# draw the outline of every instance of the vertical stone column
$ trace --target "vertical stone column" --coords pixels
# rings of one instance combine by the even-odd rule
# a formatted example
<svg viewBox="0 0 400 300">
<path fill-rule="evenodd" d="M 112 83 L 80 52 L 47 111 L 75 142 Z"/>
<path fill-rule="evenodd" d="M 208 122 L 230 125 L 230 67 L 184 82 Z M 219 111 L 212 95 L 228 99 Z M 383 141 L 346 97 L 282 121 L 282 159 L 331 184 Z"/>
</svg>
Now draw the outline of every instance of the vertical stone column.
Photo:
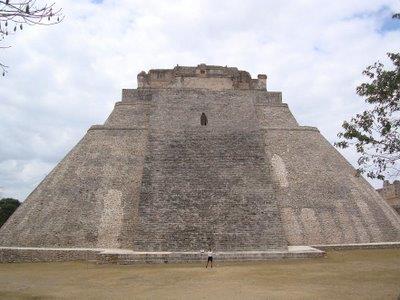
<svg viewBox="0 0 400 300">
<path fill-rule="evenodd" d="M 267 86 L 266 87 L 267 81 L 267 75 L 263 74 L 259 74 L 258 76 L 258 80 L 256 89 L 262 90 L 266 90 Z"/>
<path fill-rule="evenodd" d="M 137 75 L 137 80 L 138 88 L 142 88 L 147 86 L 147 77 L 146 72 L 143 71 L 141 72 Z"/>
</svg>

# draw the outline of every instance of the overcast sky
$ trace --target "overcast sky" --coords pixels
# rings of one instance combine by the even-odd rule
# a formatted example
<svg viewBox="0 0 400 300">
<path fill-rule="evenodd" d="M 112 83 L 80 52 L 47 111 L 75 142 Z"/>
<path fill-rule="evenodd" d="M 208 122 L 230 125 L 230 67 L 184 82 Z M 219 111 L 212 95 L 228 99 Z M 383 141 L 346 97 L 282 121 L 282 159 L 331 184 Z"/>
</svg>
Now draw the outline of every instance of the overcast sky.
<svg viewBox="0 0 400 300">
<path fill-rule="evenodd" d="M 250 72 L 254 78 L 259 72 L 268 74 L 268 90 L 283 91 L 283 98 L 301 125 L 316 126 L 331 143 L 335 141 L 342 122 L 363 109 L 363 100 L 355 95 L 355 87 L 364 80 L 361 72 L 368 65 L 378 60 L 387 63 L 386 52 L 400 50 L 400 22 L 391 20 L 392 12 L 400 12 L 400 2 L 396 0 L 276 1 L 259 0 L 255 1 L 232 0 L 226 1 L 207 0 L 191 1 L 132 0 L 118 1 L 55 0 L 57 6 L 64 8 L 65 20 L 57 26 L 27 28 L 6 40 L 13 48 L 0 51 L 0 59 L 11 67 L 7 76 L 0 79 L 0 197 L 13 197 L 23 200 L 47 174 L 83 136 L 90 125 L 103 123 L 113 107 L 114 102 L 119 101 L 122 88 L 136 88 L 136 76 L 140 71 L 155 68 L 171 68 L 176 65 L 196 65 L 200 63 L 234 66 Z M 353 152 L 341 152 L 355 166 L 356 157 Z"/>
</svg>

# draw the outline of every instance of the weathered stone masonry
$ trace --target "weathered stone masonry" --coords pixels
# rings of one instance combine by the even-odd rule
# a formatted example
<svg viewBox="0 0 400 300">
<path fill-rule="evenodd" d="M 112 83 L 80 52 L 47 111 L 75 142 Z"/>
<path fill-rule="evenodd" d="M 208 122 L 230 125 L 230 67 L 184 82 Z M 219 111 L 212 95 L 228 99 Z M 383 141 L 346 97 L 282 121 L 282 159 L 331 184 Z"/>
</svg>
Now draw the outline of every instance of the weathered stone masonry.
<svg viewBox="0 0 400 300">
<path fill-rule="evenodd" d="M 393 183 L 389 183 L 389 181 L 384 181 L 383 186 L 382 188 L 378 189 L 377 190 L 377 191 L 382 197 L 393 209 L 397 211 L 398 214 L 400 214 L 400 181 L 396 179 Z"/>
<path fill-rule="evenodd" d="M 355 176 L 355 170 L 323 137 L 316 128 L 298 125 L 286 104 L 282 103 L 282 93 L 266 91 L 266 75 L 252 79 L 248 73 L 234 68 L 200 65 L 196 67 L 176 67 L 171 70 L 154 70 L 138 74 L 138 89 L 124 89 L 121 98 L 104 124 L 92 126 L 84 137 L 28 197 L 24 203 L 0 230 L 0 246 L 49 247 L 126 248 L 141 251 L 196 251 L 210 247 L 218 251 L 241 251 L 275 249 L 285 249 L 289 245 L 345 244 L 400 241 L 400 218 L 393 210 L 363 178 Z M 203 112 L 207 118 L 207 126 L 201 125 L 200 119 Z"/>
</svg>

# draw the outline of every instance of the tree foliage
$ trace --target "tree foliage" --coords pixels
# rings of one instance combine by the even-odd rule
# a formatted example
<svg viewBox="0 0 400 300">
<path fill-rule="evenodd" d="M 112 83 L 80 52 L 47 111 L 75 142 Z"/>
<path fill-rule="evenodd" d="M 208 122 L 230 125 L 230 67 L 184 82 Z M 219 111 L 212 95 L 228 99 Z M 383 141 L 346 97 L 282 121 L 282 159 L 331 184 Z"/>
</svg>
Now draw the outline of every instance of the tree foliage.
<svg viewBox="0 0 400 300">
<path fill-rule="evenodd" d="M 61 9 L 55 9 L 54 4 L 38 4 L 36 0 L 0 0 L 0 42 L 4 42 L 6 37 L 23 29 L 27 25 L 51 25 L 56 24 L 62 21 L 63 17 L 61 13 Z M 6 73 L 8 66 L 0 62 L 0 69 L 4 77 Z M 10 48 L 8 46 L 0 46 L 0 49 Z"/>
<path fill-rule="evenodd" d="M 14 212 L 19 206 L 21 204 L 18 200 L 11 198 L 2 198 L 0 201 L 0 228 Z"/>
<path fill-rule="evenodd" d="M 393 69 L 385 69 L 383 64 L 378 62 L 371 66 L 367 67 L 362 73 L 369 78 L 369 82 L 360 84 L 356 91 L 359 96 L 364 97 L 369 109 L 344 122 L 342 126 L 344 130 L 337 135 L 341 140 L 335 144 L 337 147 L 346 148 L 353 145 L 360 155 L 358 162 L 359 167 L 357 172 L 366 173 L 368 177 L 380 179 L 399 177 L 400 173 L 400 67 L 400 53 L 387 53 L 388 56 L 393 64 Z"/>
</svg>

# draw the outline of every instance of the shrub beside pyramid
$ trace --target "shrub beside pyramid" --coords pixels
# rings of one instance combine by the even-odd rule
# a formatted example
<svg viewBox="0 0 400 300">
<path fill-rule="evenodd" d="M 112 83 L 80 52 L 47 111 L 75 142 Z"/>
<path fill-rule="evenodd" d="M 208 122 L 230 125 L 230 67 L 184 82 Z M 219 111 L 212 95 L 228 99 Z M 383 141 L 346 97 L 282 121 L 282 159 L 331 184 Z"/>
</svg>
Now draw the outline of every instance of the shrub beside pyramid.
<svg viewBox="0 0 400 300">
<path fill-rule="evenodd" d="M 314 127 L 299 126 L 286 104 L 282 103 L 282 93 L 267 91 L 265 74 L 253 80 L 248 72 L 229 67 L 199 65 L 195 67 L 177 67 L 166 70 L 152 70 L 138 74 L 138 89 L 123 89 L 122 98 L 104 124 L 92 126 L 81 140 L 28 197 L 0 230 L 0 246 L 31 247 L 123 248 L 141 251 L 192 251 L 211 247 L 219 251 L 286 249 L 288 245 L 344 244 L 400 241 L 400 218 L 363 177 L 355 177 L 355 170 Z"/>
</svg>

